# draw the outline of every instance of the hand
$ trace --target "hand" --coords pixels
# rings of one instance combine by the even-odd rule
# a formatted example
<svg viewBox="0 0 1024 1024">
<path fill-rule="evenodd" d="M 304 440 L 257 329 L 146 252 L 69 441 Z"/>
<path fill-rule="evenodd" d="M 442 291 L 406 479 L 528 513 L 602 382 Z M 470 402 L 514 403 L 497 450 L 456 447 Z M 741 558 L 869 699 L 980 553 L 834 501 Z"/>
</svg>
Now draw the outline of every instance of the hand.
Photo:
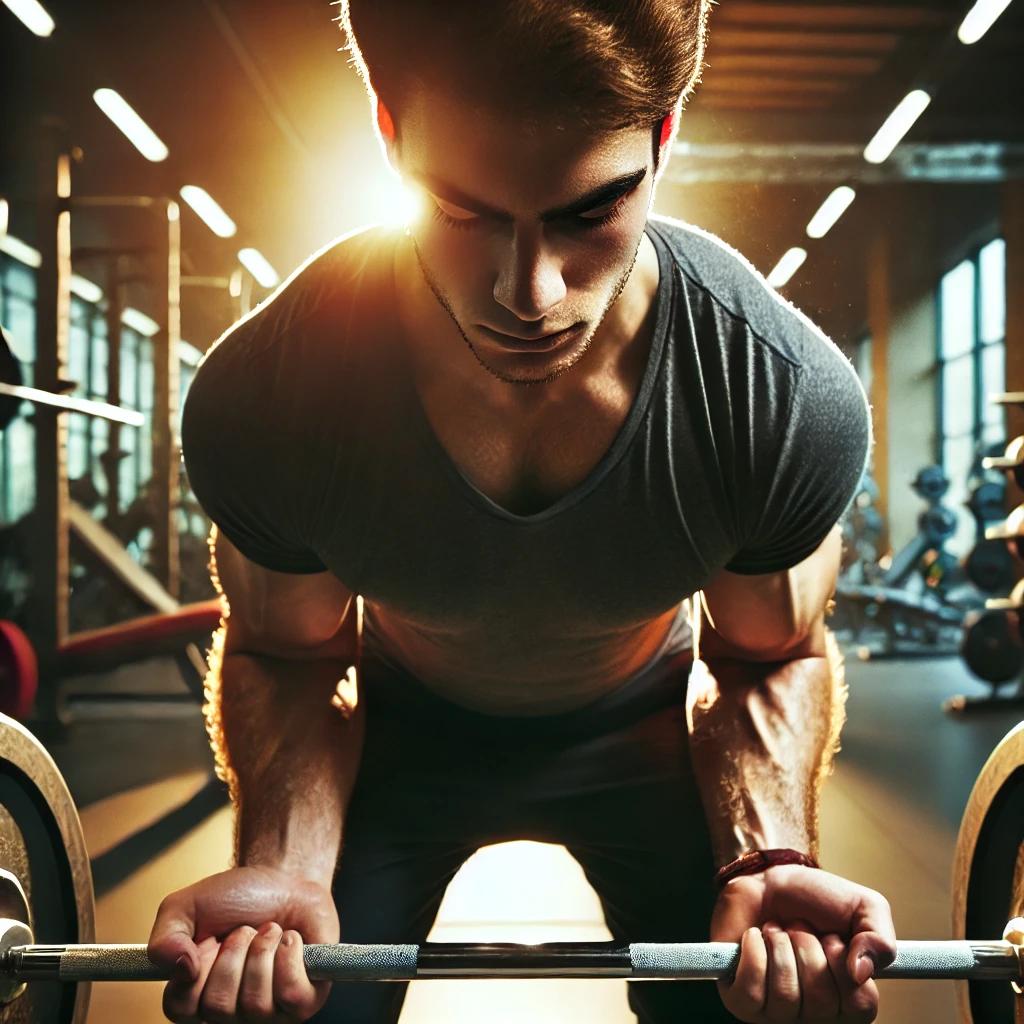
<svg viewBox="0 0 1024 1024">
<path fill-rule="evenodd" d="M 161 903 L 149 941 L 150 958 L 173 972 L 164 992 L 163 1007 L 166 1017 L 177 1024 L 284 1024 L 308 1020 L 325 1002 L 331 985 L 327 982 L 310 983 L 302 960 L 303 943 L 337 943 L 340 925 L 330 892 L 321 885 L 268 867 L 240 867 L 217 874 L 169 895 Z"/>
<path fill-rule="evenodd" d="M 741 942 L 741 955 L 734 980 L 717 985 L 726 1008 L 746 1024 L 774 1024 L 778 1022 L 871 1022 L 878 1013 L 878 992 L 872 976 L 876 968 L 888 966 L 896 956 L 895 935 L 889 904 L 879 893 L 819 869 L 788 865 L 771 868 L 760 874 L 735 878 L 726 885 L 715 904 L 710 935 L 713 941 Z"/>
</svg>

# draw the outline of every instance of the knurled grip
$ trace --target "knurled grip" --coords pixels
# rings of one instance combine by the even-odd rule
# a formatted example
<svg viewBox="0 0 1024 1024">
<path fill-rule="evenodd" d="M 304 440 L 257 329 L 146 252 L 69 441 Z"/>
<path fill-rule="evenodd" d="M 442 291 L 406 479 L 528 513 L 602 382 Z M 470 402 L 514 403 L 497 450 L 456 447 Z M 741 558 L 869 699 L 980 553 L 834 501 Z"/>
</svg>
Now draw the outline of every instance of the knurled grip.
<svg viewBox="0 0 1024 1024">
<path fill-rule="evenodd" d="M 875 974 L 879 979 L 958 979 L 969 978 L 973 980 L 1004 979 L 1015 969 L 1020 973 L 1022 961 L 1014 947 L 1005 942 L 952 941 L 901 941 L 897 943 L 897 954 L 893 964 Z"/>
<path fill-rule="evenodd" d="M 411 944 L 365 946 L 348 944 L 329 945 L 323 944 L 309 944 L 304 947 L 304 962 L 311 980 L 329 980 L 362 981 L 415 979 L 417 971 L 418 946 Z"/>
<path fill-rule="evenodd" d="M 713 980 L 733 974 L 739 958 L 739 946 L 734 943 L 707 942 L 670 944 L 660 943 L 634 943 L 629 946 L 630 959 L 634 977 L 641 979 L 671 978 L 675 980 Z"/>
</svg>

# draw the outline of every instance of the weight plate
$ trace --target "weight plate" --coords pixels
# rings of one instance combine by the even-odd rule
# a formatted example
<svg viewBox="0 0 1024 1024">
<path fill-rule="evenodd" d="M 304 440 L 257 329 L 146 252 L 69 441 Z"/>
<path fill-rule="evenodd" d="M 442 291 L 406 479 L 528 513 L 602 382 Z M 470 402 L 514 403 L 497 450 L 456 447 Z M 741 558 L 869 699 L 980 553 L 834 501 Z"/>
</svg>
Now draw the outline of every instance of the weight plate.
<svg viewBox="0 0 1024 1024">
<path fill-rule="evenodd" d="M 0 619 L 0 714 L 5 714 L 20 720 L 28 716 L 34 704 L 38 683 L 38 667 L 34 648 L 25 633 L 13 622 Z"/>
<path fill-rule="evenodd" d="M 1024 913 L 1024 725 L 1022 721 L 999 743 L 983 768 L 973 788 L 962 819 L 955 852 L 953 878 L 953 938 L 976 939 L 1003 934 L 1007 921 Z M 1017 999 L 1009 986 L 986 982 L 956 982 L 960 1018 L 967 1024 L 1013 1024 Z"/>
<path fill-rule="evenodd" d="M 921 468 L 911 485 L 919 496 L 927 500 L 938 501 L 948 490 L 950 482 L 942 467 L 937 465 L 932 465 Z"/>
<path fill-rule="evenodd" d="M 965 571 L 968 578 L 980 591 L 991 594 L 1005 594 L 1013 587 L 1016 577 L 1016 568 L 1013 558 L 1004 542 L 999 540 L 982 540 L 970 551 L 965 562 Z"/>
<path fill-rule="evenodd" d="M 954 535 L 957 529 L 958 521 L 956 514 L 951 508 L 940 505 L 935 505 L 922 512 L 918 520 L 918 528 L 925 537 L 930 545 L 939 546 Z"/>
<path fill-rule="evenodd" d="M 0 714 L 0 867 L 16 876 L 26 891 L 33 919 L 35 942 L 47 944 L 88 943 L 94 942 L 94 910 L 92 882 L 87 852 L 79 818 L 67 786 L 52 759 L 36 738 L 18 722 Z M 0 1024 L 84 1024 L 89 1000 L 89 985 L 65 985 L 57 983 L 33 983 L 19 999 L 0 1010 Z"/>
<path fill-rule="evenodd" d="M 1018 678 L 1024 668 L 1024 649 L 1017 626 L 1017 613 L 1012 610 L 1001 611 L 991 610 L 980 614 L 965 630 L 960 653 L 971 672 L 984 681 L 998 685 Z"/>
</svg>

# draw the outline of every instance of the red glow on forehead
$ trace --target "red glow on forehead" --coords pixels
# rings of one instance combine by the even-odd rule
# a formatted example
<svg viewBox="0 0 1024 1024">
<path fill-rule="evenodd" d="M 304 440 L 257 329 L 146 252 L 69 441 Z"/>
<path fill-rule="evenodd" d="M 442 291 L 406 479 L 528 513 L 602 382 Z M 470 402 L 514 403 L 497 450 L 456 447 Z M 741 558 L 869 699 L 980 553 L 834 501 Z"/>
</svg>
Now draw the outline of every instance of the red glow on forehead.
<svg viewBox="0 0 1024 1024">
<path fill-rule="evenodd" d="M 671 137 L 674 125 L 674 113 L 669 113 L 663 120 L 661 126 L 659 142 L 659 148 L 665 145 Z"/>
</svg>

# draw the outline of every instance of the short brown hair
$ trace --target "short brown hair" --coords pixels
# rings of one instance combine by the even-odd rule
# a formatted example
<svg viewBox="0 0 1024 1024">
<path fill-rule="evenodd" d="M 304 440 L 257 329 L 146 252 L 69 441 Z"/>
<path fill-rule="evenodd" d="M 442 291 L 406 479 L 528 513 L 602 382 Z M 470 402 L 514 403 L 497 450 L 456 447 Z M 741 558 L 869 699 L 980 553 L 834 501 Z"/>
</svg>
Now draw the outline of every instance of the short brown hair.
<svg viewBox="0 0 1024 1024">
<path fill-rule="evenodd" d="M 702 69 L 708 11 L 713 0 L 443 0 L 342 0 L 341 20 L 357 67 L 368 89 L 393 112 L 399 132 L 403 96 L 410 87 L 436 84 L 476 98 L 484 105 L 520 117 L 578 123 L 595 130 L 614 130 L 655 125 L 695 88 Z"/>
</svg>

